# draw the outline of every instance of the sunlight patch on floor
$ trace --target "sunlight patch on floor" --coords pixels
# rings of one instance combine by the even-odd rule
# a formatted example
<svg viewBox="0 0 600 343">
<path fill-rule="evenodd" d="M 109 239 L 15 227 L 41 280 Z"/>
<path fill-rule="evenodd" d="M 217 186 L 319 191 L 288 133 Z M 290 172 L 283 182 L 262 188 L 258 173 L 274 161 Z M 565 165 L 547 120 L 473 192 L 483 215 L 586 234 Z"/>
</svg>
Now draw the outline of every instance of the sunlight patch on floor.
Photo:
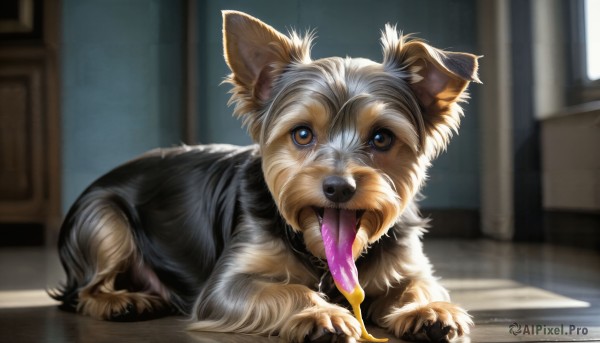
<svg viewBox="0 0 600 343">
<path fill-rule="evenodd" d="M 58 305 L 59 303 L 48 296 L 46 290 L 22 290 L 16 291 L 12 290 L 10 291 L 0 291 L 0 309 L 14 308 L 37 307 Z"/>
<path fill-rule="evenodd" d="M 450 291 L 452 302 L 459 304 L 468 310 L 474 311 L 485 310 L 537 309 L 558 308 L 577 308 L 590 307 L 589 303 L 567 297 L 542 289 L 506 279 L 445 279 L 440 282 Z M 29 307 L 50 306 L 59 304 L 49 297 L 45 290 L 18 290 L 0 291 L 0 309 Z"/>
<path fill-rule="evenodd" d="M 453 302 L 459 304 L 468 310 L 474 311 L 489 310 L 510 310 L 533 309 L 564 308 L 575 308 L 590 307 L 589 303 L 560 295 L 549 291 L 534 287 L 511 280 L 505 279 L 447 279 L 440 282 L 449 290 Z"/>
</svg>

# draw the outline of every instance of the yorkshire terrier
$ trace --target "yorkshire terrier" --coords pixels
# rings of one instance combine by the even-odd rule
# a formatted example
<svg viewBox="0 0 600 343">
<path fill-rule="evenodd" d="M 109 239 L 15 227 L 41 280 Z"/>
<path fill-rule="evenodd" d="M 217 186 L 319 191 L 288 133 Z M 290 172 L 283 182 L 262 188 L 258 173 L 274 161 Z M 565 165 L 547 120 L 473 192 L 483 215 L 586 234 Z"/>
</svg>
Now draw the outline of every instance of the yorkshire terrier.
<svg viewBox="0 0 600 343">
<path fill-rule="evenodd" d="M 153 150 L 111 171 L 90 185 L 72 206 L 61 229 L 59 244 L 60 255 L 68 281 L 52 294 L 64 308 L 103 320 L 128 321 L 147 319 L 174 312 L 192 316 L 191 330 L 276 335 L 293 342 L 329 339 L 348 341 L 371 339 L 361 326 L 360 302 L 366 319 L 401 338 L 432 341 L 449 340 L 468 333 L 473 321 L 466 311 L 449 302 L 448 292 L 438 283 L 420 240 L 428 221 L 421 217 L 415 203 L 431 161 L 445 149 L 463 114 L 460 105 L 467 97 L 465 91 L 470 81 L 478 82 L 476 55 L 438 50 L 420 40 L 407 38 L 388 24 L 382 33 L 383 63 L 365 59 L 335 57 L 311 60 L 310 52 L 313 35 L 283 34 L 257 19 L 238 11 L 223 11 L 224 58 L 233 73 L 225 80 L 233 86 L 230 103 L 235 104 L 234 114 L 241 119 L 256 145 L 245 147 L 225 145 L 188 146 Z"/>
</svg>

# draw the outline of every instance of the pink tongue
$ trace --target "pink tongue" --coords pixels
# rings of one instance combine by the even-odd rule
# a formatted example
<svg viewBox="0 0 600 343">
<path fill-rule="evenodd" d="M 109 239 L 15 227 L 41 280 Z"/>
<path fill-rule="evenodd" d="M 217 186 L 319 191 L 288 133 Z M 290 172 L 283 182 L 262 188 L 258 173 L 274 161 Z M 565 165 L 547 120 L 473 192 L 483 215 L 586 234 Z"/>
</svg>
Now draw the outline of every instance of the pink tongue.
<svg viewBox="0 0 600 343">
<path fill-rule="evenodd" d="M 337 286 L 349 293 L 352 293 L 358 284 L 358 272 L 353 258 L 352 247 L 356 234 L 356 211 L 325 208 L 323 218 L 321 230 L 328 265 L 333 278 Z"/>
</svg>

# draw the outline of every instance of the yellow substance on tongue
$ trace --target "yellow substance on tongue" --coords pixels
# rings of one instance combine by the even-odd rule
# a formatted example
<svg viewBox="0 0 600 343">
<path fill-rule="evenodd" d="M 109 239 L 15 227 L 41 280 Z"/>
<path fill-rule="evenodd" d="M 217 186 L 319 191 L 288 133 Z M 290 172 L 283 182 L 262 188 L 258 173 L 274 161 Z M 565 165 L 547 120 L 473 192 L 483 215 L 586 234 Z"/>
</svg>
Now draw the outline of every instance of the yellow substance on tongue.
<svg viewBox="0 0 600 343">
<path fill-rule="evenodd" d="M 337 287 L 342 294 L 348 301 L 352 307 L 354 314 L 356 318 L 359 322 L 361 327 L 361 341 L 376 342 L 386 342 L 389 340 L 387 338 L 383 338 L 379 339 L 374 337 L 367 332 L 364 322 L 362 319 L 360 304 L 364 301 L 365 297 L 364 290 L 357 284 L 353 291 L 350 293 L 346 292 L 342 287 Z"/>
</svg>

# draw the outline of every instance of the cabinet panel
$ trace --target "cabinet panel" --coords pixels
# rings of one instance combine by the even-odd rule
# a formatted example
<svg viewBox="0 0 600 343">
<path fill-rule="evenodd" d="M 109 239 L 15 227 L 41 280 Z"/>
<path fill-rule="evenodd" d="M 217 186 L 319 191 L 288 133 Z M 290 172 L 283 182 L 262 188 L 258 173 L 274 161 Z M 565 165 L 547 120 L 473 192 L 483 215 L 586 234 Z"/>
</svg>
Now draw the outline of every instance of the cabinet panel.
<svg viewBox="0 0 600 343">
<path fill-rule="evenodd" d="M 38 222 L 43 221 L 45 200 L 44 180 L 47 170 L 43 159 L 44 121 L 44 114 L 41 104 L 43 100 L 41 90 L 43 66 L 35 61 L 26 62 L 10 61 L 4 60 L 0 67 L 0 217 L 4 221 L 27 221 Z"/>
<path fill-rule="evenodd" d="M 0 234 L 5 241 L 11 241 L 10 237 L 29 236 L 35 234 L 23 229 L 31 225 L 45 227 L 51 241 L 55 240 L 61 220 L 60 203 L 60 147 L 59 62 L 61 9 L 60 0 L 0 0 L 0 88 Z"/>
</svg>

